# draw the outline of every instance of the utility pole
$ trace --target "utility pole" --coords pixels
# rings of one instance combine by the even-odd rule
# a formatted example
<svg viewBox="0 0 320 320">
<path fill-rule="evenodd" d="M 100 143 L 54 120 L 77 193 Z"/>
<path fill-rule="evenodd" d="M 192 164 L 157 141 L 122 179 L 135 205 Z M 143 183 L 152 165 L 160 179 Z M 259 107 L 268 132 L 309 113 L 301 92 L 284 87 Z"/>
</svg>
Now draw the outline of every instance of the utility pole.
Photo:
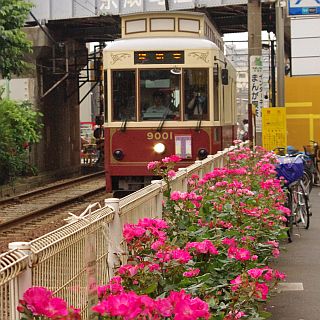
<svg viewBox="0 0 320 320">
<path fill-rule="evenodd" d="M 262 25 L 261 8 L 261 4 L 260 0 L 248 0 L 247 9 L 248 13 L 247 17 L 248 29 L 248 72 L 249 78 L 248 89 L 248 108 L 249 134 L 249 138 L 252 142 L 254 138 L 253 132 L 252 111 L 252 104 L 251 89 L 252 87 L 250 69 L 250 64 L 251 56 L 261 56 L 262 52 L 262 43 L 261 39 Z M 261 131 L 255 137 L 256 143 L 261 146 L 262 140 Z"/>
<path fill-rule="evenodd" d="M 274 40 L 271 40 L 271 105 L 272 107 L 276 107 L 276 85 L 275 68 L 275 55 L 274 44 Z"/>
<path fill-rule="evenodd" d="M 284 56 L 284 9 L 286 2 L 282 0 L 277 0 L 275 4 L 276 22 L 276 33 L 277 47 L 276 51 L 277 63 L 277 107 L 285 107 L 285 96 L 284 81 L 285 77 Z"/>
</svg>

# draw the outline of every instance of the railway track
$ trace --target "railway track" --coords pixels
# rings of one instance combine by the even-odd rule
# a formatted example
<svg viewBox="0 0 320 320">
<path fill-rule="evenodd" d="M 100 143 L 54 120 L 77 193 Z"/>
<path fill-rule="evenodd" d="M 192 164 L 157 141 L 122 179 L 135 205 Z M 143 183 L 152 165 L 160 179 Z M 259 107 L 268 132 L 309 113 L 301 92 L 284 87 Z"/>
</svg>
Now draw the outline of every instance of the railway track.
<svg viewBox="0 0 320 320">
<path fill-rule="evenodd" d="M 13 197 L 4 200 L 0 200 L 0 252 L 4 252 L 8 250 L 8 243 L 18 241 L 29 241 L 58 228 L 65 224 L 64 219 L 68 217 L 68 211 L 76 215 L 82 213 L 89 204 L 95 202 L 101 202 L 110 195 L 105 192 L 105 180 L 104 173 L 101 172 L 90 175 L 66 181 L 62 183 L 56 183 L 49 186 L 41 188 Z"/>
</svg>

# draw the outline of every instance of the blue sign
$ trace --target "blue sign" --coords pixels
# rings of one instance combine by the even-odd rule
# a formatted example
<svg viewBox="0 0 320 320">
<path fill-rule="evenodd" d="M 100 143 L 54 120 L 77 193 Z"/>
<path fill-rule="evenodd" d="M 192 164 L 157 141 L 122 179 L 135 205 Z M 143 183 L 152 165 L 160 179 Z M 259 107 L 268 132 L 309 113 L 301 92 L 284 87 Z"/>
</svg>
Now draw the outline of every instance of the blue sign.
<svg viewBox="0 0 320 320">
<path fill-rule="evenodd" d="M 288 9 L 289 15 L 316 15 L 320 14 L 320 0 L 289 0 L 288 3 Z"/>
</svg>

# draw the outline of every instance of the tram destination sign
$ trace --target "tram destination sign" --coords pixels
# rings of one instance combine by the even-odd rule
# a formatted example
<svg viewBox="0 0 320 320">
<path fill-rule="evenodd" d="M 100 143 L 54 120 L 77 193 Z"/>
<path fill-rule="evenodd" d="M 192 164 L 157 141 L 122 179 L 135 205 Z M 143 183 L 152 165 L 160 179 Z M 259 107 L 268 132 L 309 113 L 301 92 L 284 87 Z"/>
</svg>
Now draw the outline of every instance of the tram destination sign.
<svg viewBox="0 0 320 320">
<path fill-rule="evenodd" d="M 184 51 L 135 51 L 134 54 L 134 63 L 137 64 L 173 64 L 171 63 L 178 64 L 184 64 Z"/>
</svg>

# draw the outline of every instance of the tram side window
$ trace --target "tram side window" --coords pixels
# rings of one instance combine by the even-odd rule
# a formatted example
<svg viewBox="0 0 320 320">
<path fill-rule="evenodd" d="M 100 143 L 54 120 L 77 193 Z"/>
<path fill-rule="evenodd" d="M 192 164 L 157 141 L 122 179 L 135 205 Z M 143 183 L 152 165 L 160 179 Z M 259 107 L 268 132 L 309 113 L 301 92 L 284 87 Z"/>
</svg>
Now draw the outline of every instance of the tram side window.
<svg viewBox="0 0 320 320">
<path fill-rule="evenodd" d="M 185 104 L 184 113 L 184 120 L 209 120 L 208 103 L 209 99 L 208 98 L 208 69 L 184 69 L 184 87 L 185 91 L 184 100 Z"/>
<path fill-rule="evenodd" d="M 107 94 L 108 83 L 107 72 L 105 69 L 104 74 L 104 78 L 103 76 L 104 82 L 103 81 L 104 85 L 104 94 L 105 92 L 104 97 L 104 122 L 107 122 L 108 120 L 108 112 L 107 114 L 108 106 L 107 108 L 108 104 Z"/>
<path fill-rule="evenodd" d="M 140 70 L 140 112 L 141 120 L 180 120 L 180 101 L 181 97 L 180 82 L 180 74 L 175 74 L 170 71 L 172 70 L 164 69 L 160 69 L 156 70 Z"/>
<path fill-rule="evenodd" d="M 214 81 L 213 86 L 213 95 L 214 117 L 214 121 L 219 121 L 219 116 L 220 118 L 219 111 L 219 69 L 217 65 L 216 65 L 213 70 L 213 77 Z"/>
<path fill-rule="evenodd" d="M 127 70 L 125 71 L 112 71 L 112 117 L 113 121 L 136 121 L 136 97 L 135 74 L 135 70 Z"/>
</svg>

